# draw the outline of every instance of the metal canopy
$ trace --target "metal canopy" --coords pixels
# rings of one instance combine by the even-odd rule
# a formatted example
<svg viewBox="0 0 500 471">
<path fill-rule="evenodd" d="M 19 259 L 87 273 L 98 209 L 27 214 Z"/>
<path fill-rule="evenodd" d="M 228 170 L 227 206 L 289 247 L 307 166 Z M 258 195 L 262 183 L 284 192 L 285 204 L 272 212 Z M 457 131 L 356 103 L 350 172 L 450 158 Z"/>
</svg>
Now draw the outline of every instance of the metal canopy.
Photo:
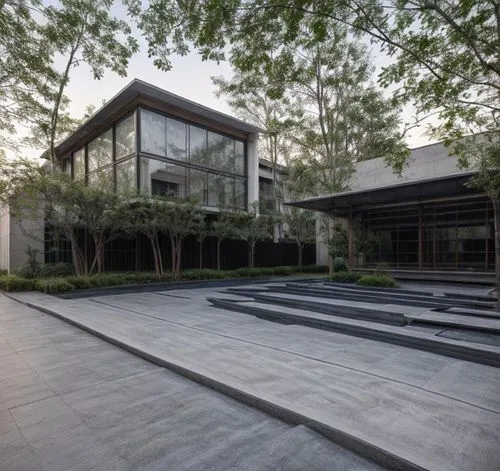
<svg viewBox="0 0 500 471">
<path fill-rule="evenodd" d="M 412 203 L 416 203 L 437 198 L 477 194 L 477 192 L 465 185 L 474 172 L 468 172 L 437 178 L 407 182 L 381 187 L 357 191 L 350 191 L 298 201 L 284 203 L 288 205 L 321 212 L 329 212 L 339 214 L 346 213 L 351 210 L 357 211 L 384 205 Z"/>
</svg>

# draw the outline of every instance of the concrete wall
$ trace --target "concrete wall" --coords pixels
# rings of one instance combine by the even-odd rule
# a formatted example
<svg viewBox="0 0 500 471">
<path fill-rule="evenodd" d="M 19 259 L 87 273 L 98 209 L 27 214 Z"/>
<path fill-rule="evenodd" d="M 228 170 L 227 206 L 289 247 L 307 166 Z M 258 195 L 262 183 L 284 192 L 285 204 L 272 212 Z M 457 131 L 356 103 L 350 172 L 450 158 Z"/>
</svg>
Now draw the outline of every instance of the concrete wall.
<svg viewBox="0 0 500 471">
<path fill-rule="evenodd" d="M 356 170 L 349 185 L 349 190 L 354 191 L 386 186 L 401 183 L 422 180 L 467 172 L 467 170 L 459 169 L 457 165 L 457 158 L 454 156 L 449 156 L 448 151 L 442 143 L 438 143 L 418 148 L 412 150 L 410 155 L 407 160 L 403 173 L 400 177 L 393 172 L 392 168 L 388 167 L 382 158 L 359 162 L 356 166 Z"/>
<path fill-rule="evenodd" d="M 249 207 L 255 201 L 259 201 L 259 164 L 257 154 L 257 145 L 258 137 L 255 133 L 249 136 L 247 143 L 248 186 L 248 203 Z"/>
<path fill-rule="evenodd" d="M 9 213 L 6 207 L 1 207 L 0 210 L 0 270 L 9 270 L 10 256 L 9 258 L 10 248 L 9 240 L 10 224 L 10 218 Z"/>
<path fill-rule="evenodd" d="M 39 251 L 39 261 L 43 262 L 44 251 L 43 234 L 43 227 L 41 221 L 26 220 L 21 224 L 10 216 L 9 212 L 6 208 L 2 208 L 0 215 L 0 269 L 15 272 L 25 265 L 28 259 L 26 252 L 28 245 Z"/>
</svg>

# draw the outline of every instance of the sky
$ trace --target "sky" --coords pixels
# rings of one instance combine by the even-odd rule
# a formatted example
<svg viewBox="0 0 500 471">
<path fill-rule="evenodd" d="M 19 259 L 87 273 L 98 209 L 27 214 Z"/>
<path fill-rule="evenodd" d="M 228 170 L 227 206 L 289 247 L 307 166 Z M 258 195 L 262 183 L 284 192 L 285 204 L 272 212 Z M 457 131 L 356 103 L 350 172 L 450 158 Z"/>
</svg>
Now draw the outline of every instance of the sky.
<svg viewBox="0 0 500 471">
<path fill-rule="evenodd" d="M 227 63 L 204 62 L 196 52 L 192 52 L 186 56 L 173 58 L 173 69 L 167 72 L 161 71 L 154 66 L 152 60 L 147 56 L 145 44 L 141 41 L 141 51 L 132 58 L 129 64 L 127 77 L 120 77 L 110 71 L 106 71 L 102 80 L 94 80 L 89 68 L 85 65 L 78 66 L 71 73 L 71 78 L 66 90 L 66 94 L 71 100 L 69 111 L 74 118 L 80 118 L 84 115 L 87 105 L 93 105 L 100 109 L 104 100 L 109 100 L 136 77 L 173 93 L 230 115 L 234 114 L 223 97 L 219 99 L 215 95 L 215 88 L 211 81 L 212 76 L 221 75 L 227 78 L 231 77 L 231 66 Z M 425 135 L 425 127 L 413 129 L 407 136 L 407 143 L 411 148 L 426 145 L 432 142 L 429 136 Z M 390 59 L 373 49 L 372 54 L 376 71 L 380 69 Z M 39 149 L 24 149 L 28 156 L 36 158 L 42 153 Z M 404 109 L 402 119 L 409 121 L 412 116 L 412 109 Z"/>
</svg>

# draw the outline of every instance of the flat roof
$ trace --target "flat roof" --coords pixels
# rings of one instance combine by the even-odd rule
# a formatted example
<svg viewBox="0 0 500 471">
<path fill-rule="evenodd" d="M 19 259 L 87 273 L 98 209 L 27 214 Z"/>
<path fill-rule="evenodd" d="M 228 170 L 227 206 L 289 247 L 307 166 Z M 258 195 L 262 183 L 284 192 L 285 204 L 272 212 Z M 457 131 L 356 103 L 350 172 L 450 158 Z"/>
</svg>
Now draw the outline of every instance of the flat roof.
<svg viewBox="0 0 500 471">
<path fill-rule="evenodd" d="M 174 94 L 139 79 L 135 79 L 107 102 L 73 133 L 57 144 L 56 149 L 57 154 L 64 154 L 94 133 L 96 129 L 103 126 L 112 117 L 116 115 L 122 110 L 136 101 L 140 98 L 148 98 L 184 110 L 218 124 L 224 125 L 246 134 L 264 133 L 265 130 L 236 118 Z"/>
<path fill-rule="evenodd" d="M 465 185 L 475 171 L 462 173 L 429 179 L 410 181 L 384 186 L 355 191 L 349 191 L 285 203 L 287 205 L 322 212 L 345 213 L 351 210 L 362 210 L 380 205 L 422 201 L 449 196 L 456 196 L 479 193 Z"/>
</svg>

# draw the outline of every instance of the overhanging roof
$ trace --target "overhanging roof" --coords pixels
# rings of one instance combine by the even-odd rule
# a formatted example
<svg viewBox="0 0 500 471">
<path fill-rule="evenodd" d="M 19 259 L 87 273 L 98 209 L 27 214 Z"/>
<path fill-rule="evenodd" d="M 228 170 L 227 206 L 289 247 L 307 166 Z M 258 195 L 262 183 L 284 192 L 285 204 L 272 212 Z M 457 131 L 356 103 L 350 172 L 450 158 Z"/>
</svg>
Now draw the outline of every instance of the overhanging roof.
<svg viewBox="0 0 500 471">
<path fill-rule="evenodd" d="M 385 186 L 356 191 L 349 191 L 326 196 L 317 197 L 304 200 L 284 203 L 288 205 L 321 212 L 345 213 L 351 210 L 360 210 L 389 204 L 410 203 L 446 197 L 457 196 L 478 193 L 465 185 L 474 172 L 467 172 L 452 175 L 422 180 L 406 182 Z"/>
<path fill-rule="evenodd" d="M 59 155 L 64 154 L 76 146 L 118 114 L 140 98 L 151 99 L 191 113 L 205 119 L 231 128 L 246 134 L 264 133 L 265 130 L 223 113 L 217 111 L 174 94 L 138 79 L 135 79 L 96 112 L 79 128 L 56 146 L 56 151 Z"/>
</svg>

